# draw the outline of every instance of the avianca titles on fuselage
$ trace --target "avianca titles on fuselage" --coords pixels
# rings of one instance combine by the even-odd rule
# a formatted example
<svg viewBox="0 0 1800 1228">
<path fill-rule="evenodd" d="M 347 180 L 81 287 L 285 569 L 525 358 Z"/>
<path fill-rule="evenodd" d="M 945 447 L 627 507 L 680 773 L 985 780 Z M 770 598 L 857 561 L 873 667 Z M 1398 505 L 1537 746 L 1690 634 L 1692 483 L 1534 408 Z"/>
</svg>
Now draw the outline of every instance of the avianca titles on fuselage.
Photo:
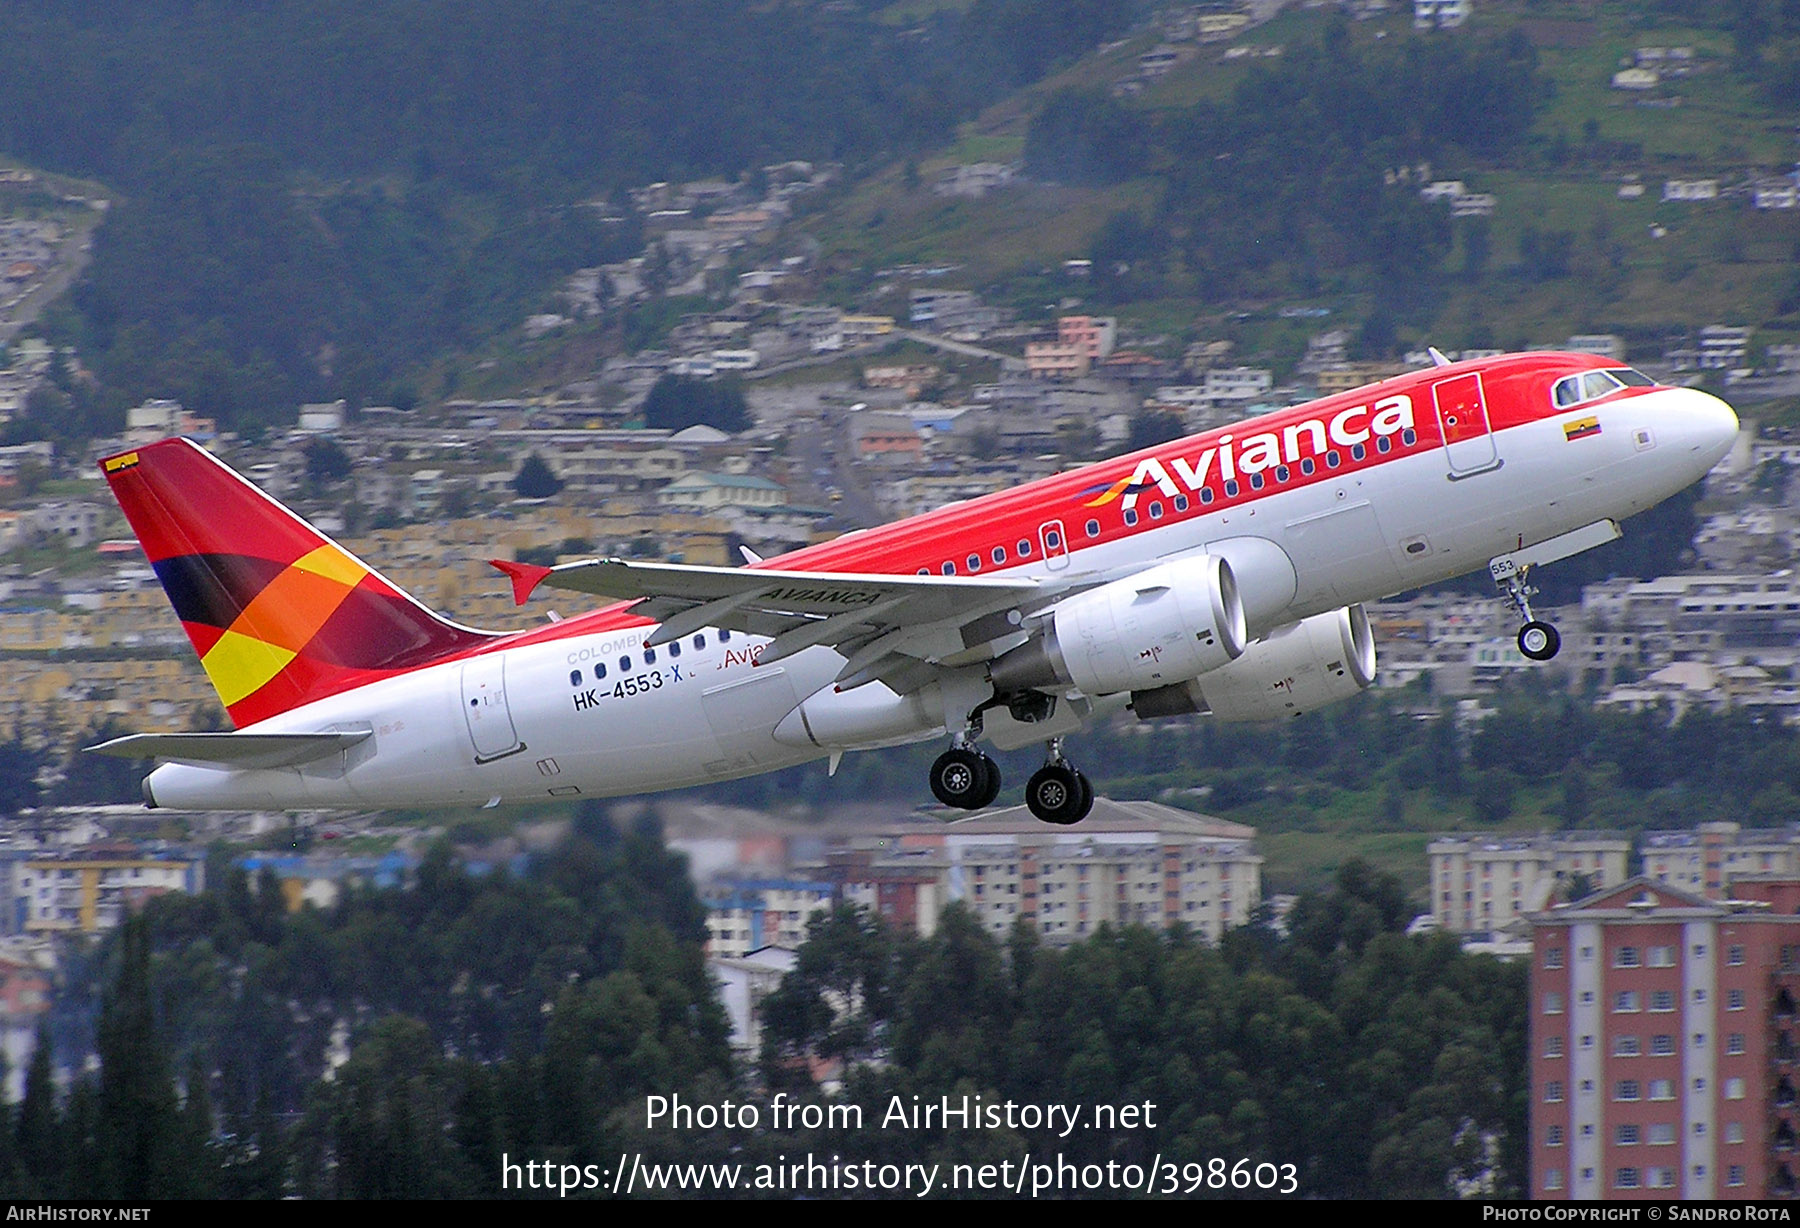
<svg viewBox="0 0 1800 1228">
<path fill-rule="evenodd" d="M 1048 761 L 1027 785 L 1027 802 L 1043 819 L 1070 823 L 1086 813 L 1092 788 L 1063 755 L 1063 737 L 1128 706 L 1142 719 L 1206 711 L 1221 719 L 1267 719 L 1312 709 L 1370 685 L 1375 659 L 1360 604 L 1486 566 L 1522 616 L 1521 650 L 1540 659 L 1556 652 L 1556 631 L 1530 612 L 1528 569 L 1617 537 L 1617 523 L 1699 480 L 1731 447 L 1738 421 L 1724 402 L 1589 355 L 1535 353 L 1439 366 L 736 569 L 600 560 L 548 568 L 501 562 L 522 602 L 540 583 L 618 599 L 591 613 L 515 634 L 479 633 L 433 614 L 194 445 L 173 439 L 105 459 L 103 468 L 236 726 L 232 734 L 136 735 L 103 749 L 166 760 L 145 782 L 147 802 L 181 807 L 422 805 L 625 794 L 723 780 L 855 750 L 944 736 L 953 743 L 931 770 L 931 791 L 948 804 L 973 808 L 994 800 L 1000 772 L 980 748 L 1046 744 Z"/>
</svg>

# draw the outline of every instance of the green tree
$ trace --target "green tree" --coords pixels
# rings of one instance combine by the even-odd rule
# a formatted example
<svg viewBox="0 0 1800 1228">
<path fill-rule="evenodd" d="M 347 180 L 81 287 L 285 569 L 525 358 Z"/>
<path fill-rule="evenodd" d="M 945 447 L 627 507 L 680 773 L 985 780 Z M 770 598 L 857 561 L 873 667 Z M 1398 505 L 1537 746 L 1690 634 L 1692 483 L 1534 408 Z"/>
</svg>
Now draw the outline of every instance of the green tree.
<svg viewBox="0 0 1800 1228">
<path fill-rule="evenodd" d="M 22 810 L 37 806 L 40 792 L 36 777 L 40 767 L 38 759 L 24 744 L 16 740 L 0 741 L 0 817 L 14 817 Z"/>
<path fill-rule="evenodd" d="M 334 440 L 323 437 L 316 437 L 307 443 L 304 449 L 305 472 L 308 483 L 317 490 L 348 478 L 353 470 L 353 462 L 348 453 Z"/>
<path fill-rule="evenodd" d="M 538 453 L 533 451 L 522 463 L 512 482 L 514 490 L 523 498 L 540 499 L 551 498 L 561 491 L 564 484 Z"/>
<path fill-rule="evenodd" d="M 112 756 L 87 753 L 84 749 L 134 732 L 115 719 L 110 717 L 100 726 L 76 739 L 64 763 L 62 779 L 52 787 L 50 799 L 55 805 L 128 804 L 142 800 L 141 782 L 155 764 L 149 759 L 124 759 Z"/>
<path fill-rule="evenodd" d="M 646 426 L 655 429 L 678 431 L 689 426 L 704 424 L 732 434 L 740 433 L 750 427 L 750 415 L 741 384 L 733 376 L 714 380 L 669 374 L 660 378 L 647 396 L 642 410 Z"/>
<path fill-rule="evenodd" d="M 898 950 L 895 938 L 879 918 L 856 906 L 841 904 L 812 918 L 794 969 L 763 1002 L 764 1044 L 762 1059 L 766 1077 L 774 1081 L 803 1066 L 801 1059 L 810 1054 L 852 1062 L 869 1060 L 877 1055 L 882 1031 L 893 1012 Z"/>
<path fill-rule="evenodd" d="M 102 1008 L 96 1036 L 100 1065 L 95 1132 L 99 1164 L 93 1189 L 102 1196 L 129 1199 L 176 1197 L 184 1194 L 188 1174 L 205 1159 L 191 1151 L 179 1121 L 177 1101 L 166 1053 L 156 1034 L 150 977 L 150 932 L 143 917 L 129 917 L 120 928 L 118 974 Z"/>
<path fill-rule="evenodd" d="M 306 1129 L 323 1142 L 330 1175 L 314 1170 L 313 1179 L 325 1178 L 330 1195 L 345 1198 L 416 1198 L 453 1196 L 464 1189 L 448 1138 L 451 1126 L 447 1065 L 427 1025 L 417 1020 L 394 1014 L 378 1021 L 329 1084 L 321 1084 Z"/>
<path fill-rule="evenodd" d="M 1143 412 L 1132 416 L 1127 444 L 1127 450 L 1134 451 L 1177 439 L 1186 434 L 1185 427 L 1179 415 L 1165 412 Z"/>
<path fill-rule="evenodd" d="M 15 1151 L 23 1180 L 17 1193 L 30 1197 L 60 1197 L 70 1190 L 67 1181 L 67 1151 L 62 1123 L 57 1108 L 52 1059 L 52 1041 L 48 1027 L 40 1023 L 26 1076 L 23 1097 L 15 1118 Z"/>
</svg>

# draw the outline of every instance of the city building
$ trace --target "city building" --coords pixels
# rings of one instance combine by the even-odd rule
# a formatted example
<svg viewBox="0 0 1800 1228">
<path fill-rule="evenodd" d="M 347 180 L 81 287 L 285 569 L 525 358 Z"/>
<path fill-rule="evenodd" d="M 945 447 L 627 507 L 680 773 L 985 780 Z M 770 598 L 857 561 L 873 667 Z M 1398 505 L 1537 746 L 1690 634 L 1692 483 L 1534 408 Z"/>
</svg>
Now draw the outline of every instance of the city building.
<svg viewBox="0 0 1800 1228">
<path fill-rule="evenodd" d="M 1468 20 L 1472 13 L 1473 0 L 1414 0 L 1413 26 L 1416 31 L 1457 29 Z"/>
<path fill-rule="evenodd" d="M 1717 179 L 1704 179 L 1682 180 L 1671 179 L 1664 182 L 1662 193 L 1662 201 L 1702 201 L 1718 199 L 1719 185 Z"/>
<path fill-rule="evenodd" d="M 776 482 L 750 475 L 692 472 L 670 483 L 657 493 L 658 506 L 711 510 L 727 506 L 748 507 L 776 507 L 787 503 L 786 490 Z"/>
<path fill-rule="evenodd" d="M 1213 367 L 1205 372 L 1203 382 L 1206 397 L 1215 403 L 1226 402 L 1246 404 L 1268 393 L 1273 387 L 1273 373 L 1267 368 L 1240 366 L 1228 368 Z"/>
<path fill-rule="evenodd" d="M 1800 880 L 1743 880 L 1734 885 L 1733 898 L 1716 900 L 1643 877 L 1534 916 L 1530 1004 L 1531 1124 L 1529 1166 L 1533 1199 L 1755 1199 L 1792 1197 L 1795 1191 L 1797 1091 L 1800 1081 L 1800 914 Z"/>
<path fill-rule="evenodd" d="M 1576 334 L 1570 336 L 1565 343 L 1567 349 L 1574 352 L 1594 354 L 1620 361 L 1624 360 L 1625 352 L 1624 339 L 1616 334 L 1604 333 Z"/>
<path fill-rule="evenodd" d="M 15 901 L 24 918 L 23 928 L 29 932 L 73 932 L 92 933 L 116 927 L 127 913 L 154 896 L 173 891 L 193 893 L 202 889 L 204 865 L 199 861 L 150 859 L 131 855 L 110 856 L 100 855 L 59 859 L 37 859 L 20 863 L 15 872 Z"/>
<path fill-rule="evenodd" d="M 778 989 L 782 979 L 797 966 L 795 952 L 786 948 L 765 947 L 740 957 L 727 958 L 717 957 L 708 959 L 708 968 L 716 983 L 716 993 L 731 1023 L 731 1046 L 740 1055 L 752 1058 L 760 1052 L 762 1041 L 762 1001 Z"/>
<path fill-rule="evenodd" d="M 1108 357 L 1116 347 L 1117 329 L 1117 318 L 1075 315 L 1058 317 L 1058 342 L 1067 345 L 1078 345 L 1085 348 L 1091 360 L 1096 361 Z"/>
<path fill-rule="evenodd" d="M 1610 833 L 1557 833 L 1512 837 L 1471 837 L 1447 835 L 1434 838 L 1427 847 L 1433 918 L 1439 928 L 1462 935 L 1492 935 L 1541 910 L 1573 883 L 1584 882 L 1590 892 L 1624 882 L 1631 848 L 1629 839 Z"/>
<path fill-rule="evenodd" d="M 1079 827 L 1057 828 L 1038 821 L 1022 806 L 996 810 L 950 824 L 942 835 L 949 899 L 964 901 L 991 933 L 1006 934 L 1019 919 L 1034 923 L 1047 945 L 1066 945 L 1086 937 L 1101 924 L 1185 925 L 1213 943 L 1226 929 L 1247 924 L 1261 897 L 1261 856 L 1254 851 L 1254 828 L 1145 801 L 1124 802 L 1101 798 Z"/>
<path fill-rule="evenodd" d="M 793 878 L 721 879 L 700 892 L 708 911 L 708 955 L 716 959 L 739 959 L 766 947 L 798 948 L 805 941 L 808 922 L 814 913 L 830 908 L 835 894 L 831 882 Z"/>
<path fill-rule="evenodd" d="M 1794 659 L 1796 637 L 1800 632 L 1800 581 L 1791 575 L 1735 575 L 1708 573 L 1659 577 L 1645 581 L 1627 578 L 1599 582 L 1583 588 L 1582 619 L 1598 632 L 1635 634 L 1638 659 L 1653 666 L 1725 653 L 1740 657 Z"/>
<path fill-rule="evenodd" d="M 1651 878 L 1713 900 L 1730 895 L 1735 880 L 1750 876 L 1800 877 L 1800 827 L 1743 830 L 1733 822 L 1710 822 L 1691 830 L 1644 832 L 1642 850 L 1644 875 Z"/>
<path fill-rule="evenodd" d="M 1088 375 L 1093 360 L 1086 345 L 1075 342 L 1059 342 L 1029 342 L 1025 348 L 1026 369 L 1031 375 L 1042 378 L 1074 379 Z"/>
</svg>

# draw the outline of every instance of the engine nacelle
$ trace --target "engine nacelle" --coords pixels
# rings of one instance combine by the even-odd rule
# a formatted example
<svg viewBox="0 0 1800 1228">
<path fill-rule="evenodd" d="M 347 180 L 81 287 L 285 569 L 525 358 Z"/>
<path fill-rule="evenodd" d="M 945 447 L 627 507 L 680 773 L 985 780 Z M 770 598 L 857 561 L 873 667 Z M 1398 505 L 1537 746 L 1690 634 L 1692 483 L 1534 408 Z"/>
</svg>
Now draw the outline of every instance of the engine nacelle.
<svg viewBox="0 0 1800 1228">
<path fill-rule="evenodd" d="M 882 683 L 874 682 L 843 692 L 829 685 L 818 690 L 789 712 L 772 733 L 775 740 L 783 745 L 827 749 L 866 748 L 910 743 L 934 735 L 943 729 L 943 719 L 933 711 L 930 693 L 936 685 L 901 696 Z"/>
<path fill-rule="evenodd" d="M 1132 694 L 1133 708 L 1141 720 L 1207 712 L 1223 721 L 1261 721 L 1302 714 L 1349 697 L 1371 685 L 1376 673 L 1375 649 L 1367 618 L 1361 604 L 1307 618 L 1271 633 L 1229 664 L 1197 678 L 1166 687 L 1136 691 Z"/>
<path fill-rule="evenodd" d="M 1247 636 L 1244 609 L 1231 567 L 1221 556 L 1205 554 L 1161 564 L 1065 600 L 1056 606 L 1045 632 L 996 660 L 989 674 L 1001 692 L 1073 685 L 1090 696 L 1160 688 L 1225 666 L 1243 653 Z"/>
</svg>

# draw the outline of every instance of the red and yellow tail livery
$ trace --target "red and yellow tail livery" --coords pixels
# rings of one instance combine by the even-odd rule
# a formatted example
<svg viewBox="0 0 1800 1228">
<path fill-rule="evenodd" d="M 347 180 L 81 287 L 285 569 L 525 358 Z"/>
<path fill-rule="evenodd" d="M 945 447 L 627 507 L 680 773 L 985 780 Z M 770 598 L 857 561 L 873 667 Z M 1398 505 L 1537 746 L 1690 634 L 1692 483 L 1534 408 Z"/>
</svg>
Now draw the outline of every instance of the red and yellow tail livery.
<svg viewBox="0 0 1800 1228">
<path fill-rule="evenodd" d="M 311 701 L 477 647 L 491 637 L 440 618 L 190 441 L 176 438 L 104 459 L 102 468 L 233 722 L 241 728 Z"/>
</svg>

